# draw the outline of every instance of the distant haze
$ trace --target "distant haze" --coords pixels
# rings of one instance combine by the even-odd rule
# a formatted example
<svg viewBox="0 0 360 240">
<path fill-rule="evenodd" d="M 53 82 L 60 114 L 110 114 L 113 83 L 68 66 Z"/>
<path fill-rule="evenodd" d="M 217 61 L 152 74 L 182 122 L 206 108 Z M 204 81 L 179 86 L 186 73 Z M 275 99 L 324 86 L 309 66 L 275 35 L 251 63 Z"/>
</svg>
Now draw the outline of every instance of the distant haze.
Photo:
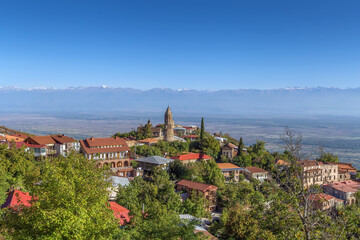
<svg viewBox="0 0 360 240">
<path fill-rule="evenodd" d="M 331 88 L 299 88 L 264 90 L 246 89 L 210 91 L 159 89 L 143 90 L 124 88 L 111 88 L 103 86 L 100 87 L 92 87 L 57 89 L 48 88 L 40 89 L 24 89 L 12 87 L 0 87 L 0 108 L 3 113 L 70 113 L 78 113 L 99 115 L 130 114 L 151 115 L 155 113 L 163 113 L 168 105 L 177 113 L 185 115 L 228 117 L 229 116 L 280 116 L 293 117 L 319 115 L 335 115 L 360 116 L 360 88 L 345 89 Z"/>
</svg>

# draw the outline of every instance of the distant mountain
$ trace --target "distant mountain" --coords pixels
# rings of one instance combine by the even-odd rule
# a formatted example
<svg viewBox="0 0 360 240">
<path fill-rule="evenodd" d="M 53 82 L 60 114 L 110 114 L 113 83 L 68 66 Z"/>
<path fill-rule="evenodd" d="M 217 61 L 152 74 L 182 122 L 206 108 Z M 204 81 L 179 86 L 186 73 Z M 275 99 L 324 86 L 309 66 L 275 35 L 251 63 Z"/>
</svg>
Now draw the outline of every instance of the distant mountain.
<svg viewBox="0 0 360 240">
<path fill-rule="evenodd" d="M 98 87 L 86 87 L 59 89 L 51 88 L 41 88 L 25 89 L 13 87 L 0 87 L 0 108 L 1 112 L 24 113 L 88 113 L 95 114 L 118 113 L 155 113 L 162 112 L 169 104 L 174 111 L 182 114 L 215 115 L 221 116 L 254 115 L 301 116 L 308 115 L 339 115 L 360 116 L 360 88 L 343 89 L 333 88 L 294 88 L 263 90 L 249 89 L 206 91 L 187 89 L 174 90 L 165 88 L 156 88 L 149 90 L 142 90 L 127 88 L 113 88 L 105 86 Z"/>
</svg>

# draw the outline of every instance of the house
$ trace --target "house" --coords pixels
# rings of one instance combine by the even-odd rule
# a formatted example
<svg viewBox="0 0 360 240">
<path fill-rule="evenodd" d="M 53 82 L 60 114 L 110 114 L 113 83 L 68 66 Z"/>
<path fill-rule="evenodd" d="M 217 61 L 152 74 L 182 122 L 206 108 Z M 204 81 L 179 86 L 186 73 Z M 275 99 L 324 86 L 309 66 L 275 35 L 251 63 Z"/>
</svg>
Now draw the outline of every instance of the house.
<svg viewBox="0 0 360 240">
<path fill-rule="evenodd" d="M 188 135 L 194 134 L 194 132 L 198 130 L 198 127 L 194 125 L 190 125 L 192 126 L 184 126 L 183 128 L 187 129 L 186 130 L 185 134 Z"/>
<path fill-rule="evenodd" d="M 280 171 L 283 171 L 287 169 L 290 165 L 290 163 L 286 161 L 279 159 L 278 158 L 275 162 L 276 165 Z"/>
<path fill-rule="evenodd" d="M 25 141 L 26 142 L 30 144 L 37 145 L 46 145 L 46 154 L 47 156 L 52 155 L 56 156 L 61 155 L 66 156 L 69 152 L 74 151 L 79 151 L 79 143 L 74 139 L 70 137 L 63 135 L 58 134 L 60 135 L 37 136 L 27 138 Z"/>
<path fill-rule="evenodd" d="M 80 149 L 80 145 L 79 142 L 72 138 L 64 135 L 59 135 L 61 134 L 57 135 L 51 135 L 51 136 L 55 141 L 55 146 L 56 154 L 59 155 L 67 156 L 71 151 L 77 151 L 77 153 Z"/>
<path fill-rule="evenodd" d="M 308 187 L 314 184 L 319 185 L 321 185 L 325 183 L 329 183 L 338 181 L 338 165 L 330 163 L 326 164 L 324 164 L 321 162 L 314 160 L 302 160 L 304 161 L 299 161 L 297 162 L 302 169 L 302 180 L 305 187 Z"/>
<path fill-rule="evenodd" d="M 244 171 L 244 174 L 248 179 L 253 178 L 254 178 L 262 182 L 270 178 L 269 172 L 261 168 L 257 167 L 246 167 Z"/>
<path fill-rule="evenodd" d="M 221 144 L 227 141 L 227 138 L 225 138 L 218 136 L 213 137 L 218 141 L 221 143 L 219 144 Z"/>
<path fill-rule="evenodd" d="M 138 168 L 140 167 L 144 172 L 145 176 L 147 174 L 151 174 L 152 171 L 153 173 L 154 168 L 159 167 L 168 171 L 169 165 L 173 160 L 173 159 L 166 158 L 158 156 L 149 156 L 151 157 L 147 157 L 138 159 L 135 160 L 138 162 Z"/>
<path fill-rule="evenodd" d="M 333 163 L 330 163 L 338 166 L 338 181 L 343 181 L 348 180 L 352 178 L 352 179 L 356 179 L 357 171 L 357 169 L 353 167 L 351 163 L 346 163 L 337 162 Z M 324 164 L 326 164 L 325 162 Z"/>
<path fill-rule="evenodd" d="M 9 147 L 15 146 L 17 148 L 25 147 L 25 151 L 31 150 L 36 158 L 39 157 L 45 157 L 46 155 L 46 145 L 30 144 L 26 142 L 18 142 L 14 143 L 9 143 Z"/>
<path fill-rule="evenodd" d="M 186 135 L 186 129 L 182 127 L 175 127 L 174 129 L 173 127 L 174 134 L 177 136 L 182 136 Z"/>
<path fill-rule="evenodd" d="M 172 159 L 176 160 L 180 160 L 181 162 L 185 164 L 192 163 L 199 161 L 206 161 L 211 159 L 211 157 L 205 154 L 199 153 L 185 153 L 187 154 L 178 155 L 172 158 Z"/>
<path fill-rule="evenodd" d="M 134 176 L 133 169 L 130 165 L 131 160 L 129 157 L 130 148 L 128 146 L 125 140 L 122 138 L 117 137 L 113 138 L 96 138 L 92 137 L 80 141 L 80 150 L 83 155 L 88 159 L 93 159 L 97 160 L 97 167 L 109 166 L 117 172 L 119 176 L 126 177 Z"/>
<path fill-rule="evenodd" d="M 222 148 L 222 155 L 223 155 L 229 159 L 233 159 L 237 154 L 238 150 L 238 147 L 231 143 L 229 143 L 225 144 Z"/>
<path fill-rule="evenodd" d="M 19 210 L 22 207 L 30 207 L 33 200 L 36 200 L 36 198 L 34 198 L 27 192 L 25 192 L 17 190 L 13 190 L 8 193 L 8 196 L 5 202 L 1 207 L 1 209 L 6 208 L 10 208 Z"/>
<path fill-rule="evenodd" d="M 114 217 L 119 221 L 119 225 L 121 226 L 126 224 L 126 223 L 130 222 L 129 210 L 113 201 L 110 201 L 108 202 L 109 206 L 108 206 L 114 213 Z"/>
<path fill-rule="evenodd" d="M 309 201 L 311 206 L 316 210 L 328 210 L 332 208 L 341 206 L 343 203 L 343 201 L 332 196 L 327 194 L 321 193 L 317 193 L 319 194 L 310 194 L 309 198 L 308 196 L 308 201 Z"/>
<path fill-rule="evenodd" d="M 188 135 L 183 138 L 185 139 L 189 139 L 190 141 L 194 141 L 198 139 L 198 135 Z"/>
<path fill-rule="evenodd" d="M 324 191 L 324 193 L 331 195 L 342 200 L 344 200 L 346 206 L 347 205 L 351 205 L 355 203 L 356 201 L 355 193 L 360 190 L 360 183 L 355 181 L 350 180 L 346 180 L 348 181 L 335 182 L 324 184 L 322 187 Z"/>
<path fill-rule="evenodd" d="M 185 199 L 188 198 L 192 199 L 191 198 L 192 194 L 196 194 L 204 197 L 205 202 L 205 206 L 208 211 L 214 211 L 216 210 L 217 202 L 217 187 L 209 184 L 207 184 L 185 180 L 183 179 L 176 184 L 176 189 L 181 192 L 181 191 L 186 193 Z"/>
<path fill-rule="evenodd" d="M 231 163 L 217 163 L 217 164 L 224 176 L 226 182 L 232 181 L 237 182 L 239 181 L 239 175 L 243 173 L 241 172 L 244 172 L 244 168 L 238 166 Z"/>
</svg>

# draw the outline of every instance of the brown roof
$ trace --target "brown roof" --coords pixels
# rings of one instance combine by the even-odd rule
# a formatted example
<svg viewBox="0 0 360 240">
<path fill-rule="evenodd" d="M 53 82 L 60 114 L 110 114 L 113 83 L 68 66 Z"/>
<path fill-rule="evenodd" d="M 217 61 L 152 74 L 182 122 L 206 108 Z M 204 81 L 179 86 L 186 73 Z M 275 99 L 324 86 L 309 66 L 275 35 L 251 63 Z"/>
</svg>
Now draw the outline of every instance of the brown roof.
<svg viewBox="0 0 360 240">
<path fill-rule="evenodd" d="M 317 193 L 319 194 L 311 194 L 309 197 L 310 200 L 317 201 L 327 201 L 333 199 L 334 199 L 336 198 L 332 196 L 327 194 L 321 193 Z"/>
<path fill-rule="evenodd" d="M 82 149 L 87 153 L 89 154 L 98 153 L 117 152 L 130 151 L 130 149 L 124 139 L 116 137 L 117 138 L 92 138 L 94 137 L 83 140 L 80 140 L 80 144 Z M 103 146 L 114 146 L 116 147 L 105 147 Z M 102 146 L 104 147 L 102 148 L 100 147 Z"/>
<path fill-rule="evenodd" d="M 325 184 L 324 185 L 335 189 L 342 192 L 358 192 L 356 191 L 360 190 L 360 183 L 350 180 L 345 180 L 347 181 L 336 182 Z"/>
<path fill-rule="evenodd" d="M 205 192 L 204 191 L 212 189 L 217 189 L 217 187 L 209 184 L 207 184 L 185 180 L 183 179 L 177 183 L 177 185 L 189 187 L 187 188 L 201 191 Z"/>
<path fill-rule="evenodd" d="M 27 142 L 31 141 L 31 140 L 40 145 L 54 144 L 56 143 L 54 139 L 50 136 L 33 136 L 35 137 L 30 137 L 26 140 Z"/>
<path fill-rule="evenodd" d="M 138 142 L 143 143 L 155 143 L 159 141 L 159 139 L 155 138 L 148 138 L 141 140 Z"/>
<path fill-rule="evenodd" d="M 287 165 L 285 166 L 289 165 L 289 162 L 279 159 L 276 161 L 277 166 L 278 165 Z"/>
<path fill-rule="evenodd" d="M 267 171 L 261 168 L 257 167 L 247 167 L 246 169 L 252 173 L 256 173 L 267 172 Z"/>
<path fill-rule="evenodd" d="M 238 147 L 236 146 L 235 145 L 231 143 L 228 143 L 223 146 L 225 147 L 229 147 L 233 149 Z"/>
<path fill-rule="evenodd" d="M 6 138 L 0 135 L 0 140 L 5 141 L 6 141 Z"/>
<path fill-rule="evenodd" d="M 231 163 L 217 163 L 218 167 L 221 169 L 225 169 L 238 168 L 242 168 L 238 166 Z"/>
<path fill-rule="evenodd" d="M 338 166 L 339 171 L 346 172 L 350 172 L 355 173 L 357 172 L 356 168 L 353 167 L 351 163 L 344 163 L 338 162 L 336 163 L 330 163 L 333 164 L 339 165 Z M 327 164 L 329 164 L 328 162 Z"/>
<path fill-rule="evenodd" d="M 315 160 L 304 160 L 302 161 L 298 161 L 299 164 L 304 167 L 317 166 L 322 164 L 322 162 L 319 162 Z"/>
<path fill-rule="evenodd" d="M 70 137 L 62 135 L 51 135 L 52 138 L 58 143 L 62 144 L 67 143 L 71 143 L 76 141 L 76 140 Z"/>
</svg>

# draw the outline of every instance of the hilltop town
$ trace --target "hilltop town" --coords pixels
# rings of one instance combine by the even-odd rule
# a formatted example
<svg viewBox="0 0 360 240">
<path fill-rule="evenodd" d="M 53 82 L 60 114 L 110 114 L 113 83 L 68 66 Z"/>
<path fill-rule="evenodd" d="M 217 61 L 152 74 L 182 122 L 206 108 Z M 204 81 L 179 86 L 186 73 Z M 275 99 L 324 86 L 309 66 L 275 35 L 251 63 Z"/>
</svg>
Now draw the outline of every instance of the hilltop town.
<svg viewBox="0 0 360 240">
<path fill-rule="evenodd" d="M 247 147 L 241 137 L 238 141 L 229 135 L 207 132 L 204 126 L 205 119 L 201 119 L 199 126 L 180 126 L 174 121 L 172 112 L 169 106 L 164 115 L 164 122 L 153 125 L 150 119 L 135 130 L 125 133 L 116 133 L 106 138 L 89 138 L 77 140 L 63 134 L 39 136 L 2 127 L 0 131 L 0 157 L 3 176 L 0 180 L 2 212 L 0 230 L 4 237 L 13 235 L 9 229 L 14 229 L 14 234 L 26 233 L 33 237 L 51 233 L 50 229 L 56 225 L 49 225 L 32 232 L 34 226 L 30 223 L 19 225 L 21 216 L 38 217 L 37 212 L 45 212 L 57 219 L 60 215 L 51 215 L 51 208 L 44 209 L 45 203 L 52 205 L 55 197 L 61 200 L 61 204 L 53 207 L 61 212 L 76 207 L 78 201 L 86 202 L 85 206 L 95 206 L 100 214 L 109 208 L 112 214 L 99 216 L 115 239 L 279 239 L 300 238 L 311 239 L 315 236 L 345 239 L 360 237 L 358 229 L 352 229 L 357 223 L 351 215 L 360 213 L 360 181 L 358 171 L 349 163 L 339 163 L 337 156 L 323 152 L 318 159 L 303 159 L 301 155 L 301 133 L 286 128 L 283 138 L 285 148 L 283 152 L 268 152 L 262 140 Z M 65 185 L 70 196 L 59 196 L 59 190 Z M 96 202 L 95 198 L 88 198 L 87 194 L 97 194 L 104 197 Z M 116 227 L 110 228 L 112 218 L 116 219 Z M 48 185 L 53 181 L 59 181 L 59 185 Z M 79 185 L 85 184 L 87 190 L 82 189 Z M 87 205 L 89 200 L 96 205 Z"/>
</svg>

